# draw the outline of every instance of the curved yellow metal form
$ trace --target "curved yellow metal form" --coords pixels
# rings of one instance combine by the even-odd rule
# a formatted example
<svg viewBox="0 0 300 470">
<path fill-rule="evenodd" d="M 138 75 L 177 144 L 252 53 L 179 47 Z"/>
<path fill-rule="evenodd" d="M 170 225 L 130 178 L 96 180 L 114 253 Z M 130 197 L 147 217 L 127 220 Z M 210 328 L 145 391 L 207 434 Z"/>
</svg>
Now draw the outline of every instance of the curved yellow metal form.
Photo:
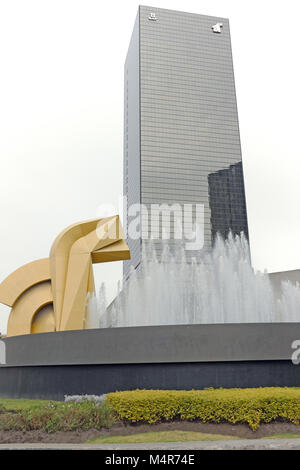
<svg viewBox="0 0 300 470">
<path fill-rule="evenodd" d="M 93 230 L 95 230 L 100 219 L 94 219 L 92 220 L 74 224 L 68 227 L 59 234 L 52 245 L 50 253 L 50 260 L 51 278 L 53 294 L 53 299 L 55 315 L 55 320 L 59 330 L 59 328 L 64 300 L 65 287 L 68 271 L 69 254 L 72 246 L 78 239 L 84 237 Z"/>
<path fill-rule="evenodd" d="M 53 303 L 46 305 L 39 310 L 38 311 L 34 316 L 31 325 L 31 333 L 51 332 L 55 331 L 55 321 L 54 316 Z"/>
<path fill-rule="evenodd" d="M 45 306 L 51 304 L 52 306 L 53 299 L 50 280 L 35 285 L 29 289 L 22 295 L 18 299 L 14 304 L 8 320 L 7 335 L 10 336 L 28 334 L 32 332 L 32 323 L 35 316 L 39 310 Z M 52 331 L 54 331 L 53 327 Z"/>
<path fill-rule="evenodd" d="M 49 331 L 59 331 L 86 328 L 88 312 L 87 305 L 87 298 L 95 292 L 92 264 L 96 263 L 130 259 L 129 248 L 125 242 L 121 225 L 118 216 L 106 218 L 90 220 L 72 225 L 59 234 L 51 247 L 50 258 L 35 261 L 18 269 L 4 280 L 0 285 L 0 302 L 12 307 L 8 323 L 8 336 Z"/>
<path fill-rule="evenodd" d="M 8 306 L 12 307 L 16 301 L 24 292 L 40 282 L 49 281 L 51 277 L 50 272 L 50 267 L 49 258 L 45 258 L 43 259 L 39 259 L 29 263 L 19 268 L 7 277 L 0 285 L 0 302 Z"/>
</svg>

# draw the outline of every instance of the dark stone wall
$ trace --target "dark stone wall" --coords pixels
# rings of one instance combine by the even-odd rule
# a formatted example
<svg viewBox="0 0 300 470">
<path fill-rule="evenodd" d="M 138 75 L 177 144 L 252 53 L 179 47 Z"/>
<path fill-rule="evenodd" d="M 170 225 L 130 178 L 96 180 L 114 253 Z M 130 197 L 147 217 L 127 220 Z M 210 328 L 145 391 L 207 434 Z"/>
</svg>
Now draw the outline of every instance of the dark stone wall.
<svg viewBox="0 0 300 470">
<path fill-rule="evenodd" d="M 300 386 L 300 367 L 292 364 L 291 357 L 293 352 L 292 345 L 294 340 L 300 339 L 300 323 L 241 324 L 182 325 L 101 329 L 38 334 L 13 337 L 4 339 L 6 354 L 6 364 L 0 365 L 0 396 L 7 397 L 41 398 L 62 400 L 65 394 L 101 394 L 118 390 L 149 389 L 202 389 L 208 387 Z"/>
<path fill-rule="evenodd" d="M 224 324 L 173 325 L 165 326 L 129 327 L 57 332 L 18 336 L 4 339 L 6 351 L 6 366 L 34 366 L 99 364 L 181 363 L 198 362 L 217 362 L 279 360 L 290 360 L 293 350 L 291 346 L 294 340 L 300 339 L 300 323 L 295 323 L 228 323 Z"/>
<path fill-rule="evenodd" d="M 16 398 L 33 398 L 63 400 L 65 394 L 101 394 L 118 390 L 151 389 L 202 389 L 208 387 L 220 387 L 229 388 L 233 387 L 288 386 L 300 386 L 300 367 L 294 365 L 289 361 L 254 361 L 252 362 L 183 363 L 89 365 L 8 367 L 0 368 L 0 396 Z"/>
</svg>

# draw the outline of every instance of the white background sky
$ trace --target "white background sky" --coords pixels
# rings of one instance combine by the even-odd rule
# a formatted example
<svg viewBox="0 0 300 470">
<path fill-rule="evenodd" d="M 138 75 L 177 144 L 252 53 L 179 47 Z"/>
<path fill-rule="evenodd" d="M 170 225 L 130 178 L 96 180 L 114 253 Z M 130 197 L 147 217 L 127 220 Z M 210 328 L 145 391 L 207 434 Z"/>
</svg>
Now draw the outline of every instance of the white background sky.
<svg viewBox="0 0 300 470">
<path fill-rule="evenodd" d="M 300 80 L 299 52 L 300 40 L 300 8 L 298 0 L 243 0 L 157 0 L 152 2 L 83 0 L 0 0 L 0 206 L 1 220 L 0 243 L 0 280 L 22 264 L 48 255 L 51 244 L 57 234 L 71 223 L 97 216 L 97 209 L 101 203 L 117 203 L 122 190 L 123 96 L 123 66 L 138 6 L 142 4 L 230 18 L 230 23 L 243 156 L 252 259 L 256 269 L 274 271 L 300 268 L 300 216 L 300 148 L 299 144 Z M 110 278 L 112 287 L 121 275 L 121 263 L 112 263 L 96 267 L 97 284 L 104 276 Z M 3 307 L 0 311 L 0 331 L 5 332 L 8 309 Z"/>
</svg>

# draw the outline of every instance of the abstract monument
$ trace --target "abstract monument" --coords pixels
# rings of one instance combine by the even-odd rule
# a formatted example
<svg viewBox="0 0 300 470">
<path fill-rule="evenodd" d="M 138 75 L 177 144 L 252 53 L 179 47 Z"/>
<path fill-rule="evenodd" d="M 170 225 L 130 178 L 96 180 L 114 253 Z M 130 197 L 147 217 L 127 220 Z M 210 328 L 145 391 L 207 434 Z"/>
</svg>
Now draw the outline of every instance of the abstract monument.
<svg viewBox="0 0 300 470">
<path fill-rule="evenodd" d="M 95 292 L 92 264 L 97 263 L 129 259 L 130 255 L 128 247 L 124 240 L 122 228 L 118 216 L 113 216 L 74 224 L 62 231 L 52 245 L 49 258 L 40 259 L 27 264 L 18 269 L 6 278 L 0 285 L 0 302 L 12 307 L 8 322 L 7 336 L 13 336 L 36 333 L 84 329 L 88 327 L 88 300 Z"/>
</svg>

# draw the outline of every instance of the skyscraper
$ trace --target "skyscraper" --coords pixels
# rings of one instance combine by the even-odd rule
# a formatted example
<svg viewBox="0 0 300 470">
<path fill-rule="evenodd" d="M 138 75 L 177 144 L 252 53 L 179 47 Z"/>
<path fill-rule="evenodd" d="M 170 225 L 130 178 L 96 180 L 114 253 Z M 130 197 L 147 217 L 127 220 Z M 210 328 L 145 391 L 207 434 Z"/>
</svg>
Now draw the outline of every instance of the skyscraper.
<svg viewBox="0 0 300 470">
<path fill-rule="evenodd" d="M 209 248 L 217 231 L 224 236 L 231 230 L 236 233 L 243 231 L 248 235 L 247 220 L 238 118 L 229 26 L 227 19 L 149 7 L 140 5 L 138 12 L 125 64 L 124 162 L 124 191 L 129 209 L 134 204 L 141 204 L 150 211 L 151 204 L 204 204 L 204 247 Z M 131 262 L 124 262 L 124 275 L 128 272 L 130 264 L 137 266 L 141 258 L 141 246 L 147 236 L 150 215 L 141 217 L 141 237 L 127 239 L 131 252 Z M 133 210 L 124 222 L 126 228 L 137 214 Z M 156 248 L 161 249 L 161 230 Z M 159 222 L 159 216 L 156 221 L 152 218 L 152 225 Z"/>
</svg>

